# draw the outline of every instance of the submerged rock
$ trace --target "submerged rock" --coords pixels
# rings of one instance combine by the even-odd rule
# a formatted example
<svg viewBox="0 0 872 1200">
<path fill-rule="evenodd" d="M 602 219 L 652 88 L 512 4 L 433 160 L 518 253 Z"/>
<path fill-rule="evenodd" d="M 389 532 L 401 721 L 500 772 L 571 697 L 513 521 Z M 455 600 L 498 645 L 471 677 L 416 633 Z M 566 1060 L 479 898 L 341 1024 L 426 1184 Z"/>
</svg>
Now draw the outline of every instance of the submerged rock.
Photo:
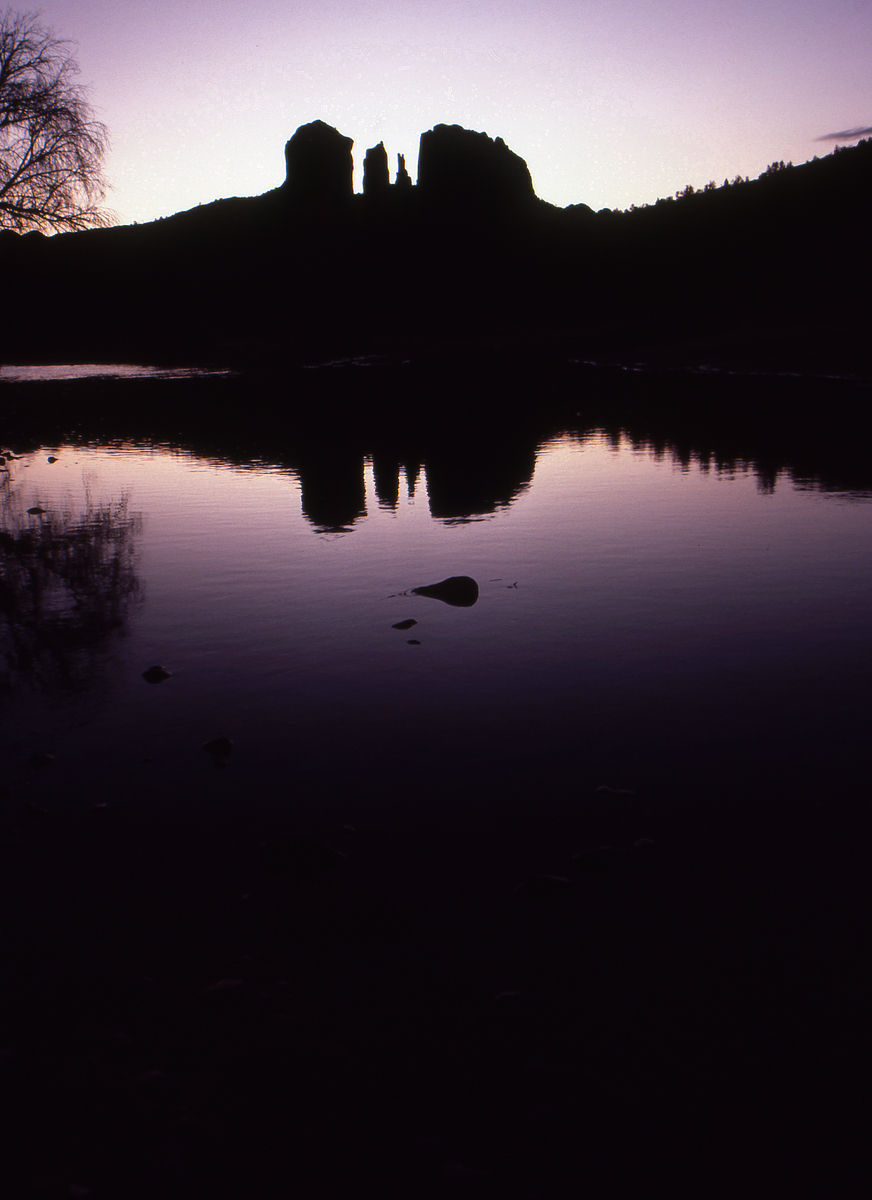
<svg viewBox="0 0 872 1200">
<path fill-rule="evenodd" d="M 224 767 L 229 763 L 232 753 L 233 743 L 231 739 L 225 736 L 221 736 L 210 741 L 204 744 L 202 748 L 211 756 L 216 767 Z"/>
<path fill-rule="evenodd" d="M 599 872 L 607 870 L 615 864 L 617 857 L 617 849 L 611 845 L 603 845 L 594 850 L 587 850 L 571 855 L 571 862 L 575 870 Z"/>
<path fill-rule="evenodd" d="M 406 630 L 411 628 L 418 623 L 414 618 L 408 618 L 393 624 L 392 628 L 400 630 Z"/>
<path fill-rule="evenodd" d="M 323 875 L 346 861 L 349 857 L 346 853 L 317 838 L 296 834 L 291 834 L 262 843 L 263 857 L 266 866 L 273 871 L 307 879 Z"/>
<path fill-rule="evenodd" d="M 161 683 L 171 677 L 171 673 L 159 665 L 154 665 L 143 672 L 142 677 L 148 683 L 153 685 Z"/>
<path fill-rule="evenodd" d="M 547 896 L 570 887 L 571 883 L 570 879 L 562 875 L 548 874 L 536 874 L 518 883 L 513 889 L 514 895 L 525 895 L 533 897 Z"/>
<path fill-rule="evenodd" d="M 454 576 L 445 579 L 435 584 L 416 587 L 411 589 L 412 593 L 436 599 L 453 606 L 462 606 L 466 607 L 474 605 L 479 597 L 479 590 L 477 582 L 469 576 Z"/>
</svg>

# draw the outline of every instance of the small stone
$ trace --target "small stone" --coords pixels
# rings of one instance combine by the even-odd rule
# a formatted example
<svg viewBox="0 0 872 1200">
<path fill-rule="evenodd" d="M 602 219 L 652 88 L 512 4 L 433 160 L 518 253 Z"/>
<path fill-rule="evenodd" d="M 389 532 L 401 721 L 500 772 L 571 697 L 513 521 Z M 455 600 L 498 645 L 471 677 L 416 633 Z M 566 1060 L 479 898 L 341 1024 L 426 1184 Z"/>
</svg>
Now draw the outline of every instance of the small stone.
<svg viewBox="0 0 872 1200">
<path fill-rule="evenodd" d="M 494 1003 L 500 1006 L 513 1007 L 517 1006 L 522 998 L 522 994 L 520 990 L 514 989 L 505 989 L 494 994 L 493 999 Z"/>
<path fill-rule="evenodd" d="M 539 874 L 530 877 L 516 885 L 514 889 L 514 894 L 524 894 L 532 896 L 546 896 L 571 886 L 571 881 L 564 876 L 549 874 Z"/>
<path fill-rule="evenodd" d="M 417 639 L 408 639 L 406 644 L 413 645 L 421 645 L 422 643 Z"/>
<path fill-rule="evenodd" d="M 166 1073 L 157 1068 L 152 1068 L 144 1071 L 137 1077 L 136 1082 L 143 1086 L 150 1087 L 163 1083 L 166 1079 Z"/>
<path fill-rule="evenodd" d="M 392 628 L 400 630 L 407 630 L 417 624 L 416 619 L 408 618 L 396 623 L 392 625 Z"/>
<path fill-rule="evenodd" d="M 613 863 L 617 853 L 615 847 L 609 845 L 599 846 L 596 850 L 585 851 L 571 855 L 571 861 L 576 868 L 588 871 L 602 871 L 608 869 Z"/>
<path fill-rule="evenodd" d="M 216 767 L 222 768 L 227 765 L 230 760 L 232 753 L 233 742 L 225 736 L 221 736 L 206 743 L 202 747 L 206 752 L 210 754 Z"/>
<path fill-rule="evenodd" d="M 334 869 L 348 860 L 348 854 L 318 839 L 299 835 L 287 835 L 266 843 L 262 847 L 264 863 L 269 869 L 277 873 L 286 873 L 303 878 L 310 878 L 322 875 Z"/>
<path fill-rule="evenodd" d="M 208 994 L 239 990 L 243 985 L 243 980 L 239 978 L 223 978 L 208 986 L 204 991 Z"/>
<path fill-rule="evenodd" d="M 463 1162 L 451 1160 L 442 1164 L 441 1170 L 444 1177 L 457 1182 L 468 1181 L 477 1181 L 489 1178 L 488 1171 L 469 1166 Z"/>
<path fill-rule="evenodd" d="M 48 511 L 38 505 L 30 508 L 27 511 L 29 515 L 44 515 Z"/>
<path fill-rule="evenodd" d="M 154 665 L 143 672 L 142 677 L 148 683 L 153 685 L 162 683 L 171 677 L 171 673 L 159 665 Z"/>
<path fill-rule="evenodd" d="M 51 456 L 51 455 L 47 457 L 47 461 L 49 464 L 53 464 L 57 462 L 58 460 L 56 456 Z"/>
</svg>

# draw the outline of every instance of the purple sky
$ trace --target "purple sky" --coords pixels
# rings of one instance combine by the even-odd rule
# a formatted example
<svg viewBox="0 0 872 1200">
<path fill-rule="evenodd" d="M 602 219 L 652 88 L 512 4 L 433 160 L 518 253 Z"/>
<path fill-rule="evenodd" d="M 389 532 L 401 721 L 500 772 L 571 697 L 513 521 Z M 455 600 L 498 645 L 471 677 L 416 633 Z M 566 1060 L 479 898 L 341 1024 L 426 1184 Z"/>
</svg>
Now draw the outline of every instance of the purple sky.
<svg viewBox="0 0 872 1200">
<path fill-rule="evenodd" d="M 112 135 L 109 203 L 122 223 L 148 220 L 224 196 L 258 194 L 283 182 L 283 144 L 299 125 L 320 117 L 354 139 L 355 188 L 360 191 L 364 149 L 384 139 L 392 168 L 400 151 L 415 179 L 419 134 L 442 120 L 500 136 L 528 162 L 537 194 L 560 207 L 575 202 L 622 208 L 739 174 L 754 177 L 775 159 L 799 163 L 832 149 L 822 135 L 872 126 L 872 13 L 868 0 L 475 0 L 194 0 L 50 0 L 39 7 L 42 22 L 77 43 L 77 57 L 94 106 Z"/>
</svg>

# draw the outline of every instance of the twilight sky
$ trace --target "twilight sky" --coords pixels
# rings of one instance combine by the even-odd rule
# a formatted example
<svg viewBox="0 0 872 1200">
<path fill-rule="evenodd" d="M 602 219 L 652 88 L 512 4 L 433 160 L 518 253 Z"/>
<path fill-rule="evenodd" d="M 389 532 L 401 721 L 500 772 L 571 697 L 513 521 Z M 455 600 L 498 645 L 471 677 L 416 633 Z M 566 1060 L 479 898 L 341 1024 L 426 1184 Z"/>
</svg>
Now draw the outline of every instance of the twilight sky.
<svg viewBox="0 0 872 1200">
<path fill-rule="evenodd" d="M 774 159 L 800 163 L 833 148 L 824 135 L 872 126 L 872 2 L 866 0 L 435 0 L 91 0 L 47 0 L 38 9 L 43 24 L 76 43 L 76 55 L 95 110 L 111 131 L 108 202 L 122 223 L 148 220 L 224 196 L 261 194 L 284 180 L 283 144 L 299 125 L 320 117 L 354 139 L 355 190 L 361 190 L 364 150 L 384 139 L 392 172 L 401 151 L 415 180 L 419 134 L 439 122 L 456 123 L 502 138 L 528 162 L 537 195 L 559 206 L 575 203 L 624 208 L 739 174 L 755 177 Z"/>
</svg>

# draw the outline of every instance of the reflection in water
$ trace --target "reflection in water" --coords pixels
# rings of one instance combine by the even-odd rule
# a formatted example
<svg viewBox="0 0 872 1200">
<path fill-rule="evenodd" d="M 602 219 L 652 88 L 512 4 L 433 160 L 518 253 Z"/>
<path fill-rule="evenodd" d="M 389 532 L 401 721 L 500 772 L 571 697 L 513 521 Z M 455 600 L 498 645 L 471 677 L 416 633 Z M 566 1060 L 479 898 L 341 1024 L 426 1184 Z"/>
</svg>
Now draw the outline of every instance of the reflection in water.
<svg viewBox="0 0 872 1200">
<path fill-rule="evenodd" d="M 69 406 L 75 402 L 77 436 L 103 443 L 110 440 L 174 446 L 209 460 L 257 469 L 267 465 L 290 471 L 301 479 L 304 515 L 322 531 L 350 530 L 365 512 L 364 462 L 371 459 L 376 502 L 388 512 L 398 506 L 404 472 L 411 499 L 421 469 L 425 470 L 431 515 L 442 522 L 459 523 L 495 514 L 513 503 L 531 483 L 537 448 L 564 431 L 583 439 L 594 433 L 671 460 L 682 470 L 753 471 L 761 493 L 771 492 L 782 475 L 807 488 L 866 494 L 872 491 L 872 470 L 867 452 L 867 388 L 837 381 L 621 372 L 577 365 L 549 373 L 545 367 L 522 387 L 506 368 L 478 389 L 460 374 L 434 381 L 410 368 L 371 376 L 369 393 L 359 374 L 308 372 L 303 378 L 224 376 L 185 379 L 79 380 L 69 393 L 53 392 L 53 384 L 29 384 L 4 394 L 3 437 L 22 445 L 55 444 L 69 438 Z M 481 405 L 484 393 L 501 398 L 499 404 Z"/>
<path fill-rule="evenodd" d="M 440 448 L 439 452 L 426 458 L 428 489 L 431 513 L 435 518 L 449 522 L 459 522 L 494 513 L 510 505 L 527 487 L 532 479 L 536 460 L 536 442 L 522 432 L 500 431 L 498 437 L 489 429 L 486 436 L 459 439 Z"/>
<path fill-rule="evenodd" d="M 121 380 L 130 379 L 188 379 L 209 376 L 225 376 L 231 373 L 227 370 L 218 370 L 195 367 L 163 368 L 149 365 L 101 363 L 89 364 L 76 364 L 24 365 L 0 364 L 0 382 L 34 382 L 103 379 Z"/>
<path fill-rule="evenodd" d="M 122 627 L 141 572 L 149 597 L 112 650 L 113 677 L 92 669 L 92 694 L 101 710 L 87 733 L 68 734 L 66 752 L 85 766 L 108 745 L 133 782 L 143 753 L 160 766 L 166 800 L 186 805 L 197 792 L 202 746 L 221 735 L 235 745 L 232 772 L 247 772 L 246 788 L 280 800 L 289 771 L 303 781 L 294 803 L 365 809 L 386 763 L 397 778 L 424 776 L 435 791 L 446 774 L 487 785 L 521 805 L 547 780 L 557 805 L 561 779 L 584 759 L 585 786 L 660 786 L 675 774 L 689 781 L 727 756 L 733 775 L 716 767 L 725 788 L 739 775 L 806 777 L 808 764 L 794 749 L 818 744 L 838 714 L 841 761 L 851 756 L 859 709 L 849 681 L 868 669 L 869 510 L 801 493 L 782 475 L 773 494 L 761 495 L 750 469 L 732 471 L 719 447 L 685 453 L 678 439 L 654 443 L 628 421 L 607 423 L 588 414 L 560 437 L 549 434 L 544 421 L 519 433 L 466 440 L 466 471 L 454 480 L 447 466 L 462 456 L 445 433 L 342 431 L 321 444 L 286 427 L 269 454 L 217 458 L 232 441 L 212 437 L 209 457 L 144 446 L 86 446 L 50 441 L 5 479 L 3 527 L 5 674 L 58 679 L 58 712 L 71 701 L 64 674 L 78 682 L 110 630 Z M 52 737 L 54 697 L 44 688 L 6 722 L 5 733 L 29 747 Z M 114 504 L 63 505 L 64 472 L 91 471 Z M 142 538 L 123 496 L 128 488 L 148 518 Z M 173 678 L 149 688 L 148 669 L 158 663 Z M 114 786 L 113 764 L 101 768 L 107 789 Z M 443 503 L 433 515 L 441 477 Z M 413 504 L 409 481 L 420 474 Z M 342 538 L 319 531 L 352 530 Z"/>
<path fill-rule="evenodd" d="M 4 463 L 0 479 L 0 685 L 6 690 L 22 678 L 39 687 L 75 684 L 89 677 L 93 653 L 111 633 L 123 628 L 130 602 L 139 595 L 140 587 L 135 568 L 135 534 L 141 529 L 141 519 L 128 511 L 128 496 L 110 502 L 95 502 L 86 483 L 84 502 L 80 508 L 28 504 L 13 477 L 18 462 Z"/>
<path fill-rule="evenodd" d="M 454 441 L 438 438 L 430 445 L 378 447 L 370 454 L 365 443 L 304 450 L 303 454 L 291 456 L 300 479 L 303 513 L 319 532 L 349 531 L 366 512 L 365 479 L 367 460 L 371 462 L 375 496 L 380 509 L 396 511 L 399 502 L 401 474 L 405 476 L 410 500 L 414 495 L 420 473 L 424 469 L 431 517 L 451 525 L 490 516 L 512 504 L 528 488 L 534 472 L 539 437 L 522 433 L 494 441 L 491 435 Z"/>
<path fill-rule="evenodd" d="M 866 809 L 856 783 L 868 774 L 866 697 L 871 669 L 872 526 L 867 503 L 833 503 L 779 478 L 774 494 L 761 494 L 743 463 L 760 440 L 668 434 L 656 441 L 652 422 L 584 412 L 561 439 L 532 426 L 508 443 L 502 424 L 471 442 L 461 478 L 450 478 L 461 453 L 439 440 L 336 431 L 318 447 L 281 428 L 266 450 L 230 427 L 208 430 L 206 454 L 102 444 L 33 454 L 28 498 L 6 478 L 2 514 L 2 623 L 19 671 L 56 669 L 44 637 L 66 621 L 73 649 L 119 624 L 141 571 L 149 599 L 112 651 L 113 673 L 93 671 L 89 693 L 41 694 L 4 705 L 1 758 L 10 903 L 35 914 L 21 939 L 25 1006 L 67 930 L 98 928 L 59 959 L 76 973 L 56 978 L 83 999 L 71 1029 L 75 1061 L 97 1080 L 98 1118 L 114 1095 L 139 1114 L 151 1018 L 178 1044 L 206 1018 L 210 1054 L 219 1034 L 228 1053 L 202 1077 L 250 1078 L 244 1046 L 252 1029 L 256 1059 L 287 1065 L 357 1096 L 396 1048 L 414 1072 L 438 1061 L 431 1028 L 459 1031 L 436 1074 L 452 1083 L 480 1030 L 489 1038 L 481 1061 L 498 1082 L 520 1075 L 512 1106 L 526 1125 L 530 1095 L 553 1091 L 554 1063 L 583 1104 L 568 1110 L 574 1130 L 606 1103 L 619 1118 L 659 1101 L 664 1071 L 677 1078 L 679 1128 L 688 1103 L 726 1083 L 731 1111 L 740 1111 L 755 1071 L 799 1080 L 805 1106 L 809 1028 L 828 1060 L 848 983 L 865 996 L 860 930 L 867 924 Z M 147 518 L 142 539 L 124 501 L 57 516 L 64 471 L 94 470 L 110 497 L 129 489 Z M 147 1040 L 117 1059 L 115 1026 L 127 1029 L 130 1003 Z M 464 573 L 476 604 L 441 603 L 437 587 Z M 478 1143 L 450 1118 L 445 1153 Z M 638 1087 L 611 1048 L 628 1047 L 642 1062 Z M 144 971 L 157 979 L 155 1006 L 140 1009 Z M 554 1110 L 546 1104 L 535 1128 L 537 1160 Z M 408 1040 L 383 1032 L 398 1003 Z M 434 1124 L 429 1101 L 400 1134 Z M 406 504 L 403 479 L 415 476 L 422 465 L 416 504 Z M 337 1024 L 335 996 L 349 994 L 357 1007 Z M 54 755 L 56 769 L 33 770 L 33 751 Z M 108 1005 L 91 977 L 105 958 Z M 354 527 L 353 537 L 319 536 L 312 528 Z M 797 1010 L 793 1001 L 816 988 L 824 1001 Z M 325 1054 L 308 1054 L 313 1019 Z"/>
<path fill-rule="evenodd" d="M 625 448 L 672 464 L 684 474 L 693 469 L 723 477 L 751 473 L 761 495 L 772 495 L 781 479 L 803 488 L 864 496 L 872 493 L 872 472 L 864 456 L 830 437 L 819 424 L 804 433 L 794 426 L 779 437 L 762 425 L 755 430 L 723 430 L 701 421 L 681 433 L 666 421 L 636 414 L 598 416 L 570 428 L 547 427 L 508 435 L 468 436 L 453 441 L 440 437 L 408 447 L 400 443 L 370 449 L 362 438 L 358 443 L 282 455 L 282 464 L 297 472 L 301 483 L 303 514 L 318 532 L 350 532 L 366 514 L 366 471 L 370 463 L 375 496 L 381 510 L 397 511 L 404 476 L 411 500 L 422 473 L 431 517 L 449 526 L 485 519 L 512 506 L 530 487 L 541 448 L 561 432 L 581 444 L 600 437 L 616 454 Z"/>
<path fill-rule="evenodd" d="M 320 532 L 336 532 L 349 529 L 365 511 L 365 492 L 362 459 L 355 451 L 327 446 L 320 450 L 311 450 L 297 466 L 301 489 L 303 513 Z"/>
<path fill-rule="evenodd" d="M 509 506 L 529 485 L 535 469 L 537 438 L 523 435 L 494 442 L 491 437 L 449 444 L 438 438 L 432 447 L 379 446 L 370 454 L 365 443 L 307 447 L 300 453 L 287 455 L 300 480 L 303 514 L 319 532 L 347 532 L 366 514 L 365 477 L 368 460 L 371 464 L 375 496 L 381 510 L 396 511 L 399 502 L 401 474 L 406 478 L 409 498 L 413 498 L 421 470 L 425 472 L 431 517 L 452 525 L 489 516 Z"/>
<path fill-rule="evenodd" d="M 380 506 L 389 509 L 396 509 L 399 501 L 400 487 L 400 475 L 401 465 L 396 456 L 377 454 L 373 456 L 373 473 L 376 495 Z"/>
</svg>

